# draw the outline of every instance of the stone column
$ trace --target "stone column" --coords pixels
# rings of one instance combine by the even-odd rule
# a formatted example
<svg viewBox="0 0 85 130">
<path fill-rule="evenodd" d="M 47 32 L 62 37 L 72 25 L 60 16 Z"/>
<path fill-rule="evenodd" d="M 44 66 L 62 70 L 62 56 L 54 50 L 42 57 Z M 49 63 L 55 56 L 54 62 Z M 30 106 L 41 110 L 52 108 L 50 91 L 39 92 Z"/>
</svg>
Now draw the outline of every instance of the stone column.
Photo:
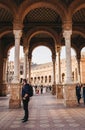
<svg viewBox="0 0 85 130">
<path fill-rule="evenodd" d="M 57 51 L 57 74 L 58 74 L 57 78 L 57 82 L 58 84 L 61 83 L 61 69 L 60 56 L 60 47 Z"/>
<path fill-rule="evenodd" d="M 28 81 L 30 84 L 31 80 L 31 55 L 28 55 Z"/>
<path fill-rule="evenodd" d="M 3 72 L 2 76 L 3 78 L 1 83 L 0 81 L 0 96 L 6 96 L 8 91 L 7 88 L 6 75 L 6 68 L 7 58 L 3 58 L 2 63 L 3 61 L 3 66 L 2 70 Z"/>
<path fill-rule="evenodd" d="M 56 95 L 57 99 L 62 99 L 63 97 L 63 85 L 61 83 L 61 69 L 60 56 L 60 47 L 58 47 L 57 50 L 57 80 L 56 91 Z"/>
<path fill-rule="evenodd" d="M 7 58 L 4 58 L 3 61 L 3 83 L 6 83 L 6 78 L 7 72 L 6 74 L 7 70 Z"/>
<path fill-rule="evenodd" d="M 15 51 L 14 66 L 14 77 L 13 81 L 10 85 L 11 90 L 10 91 L 10 97 L 9 104 L 9 108 L 20 108 L 21 106 L 21 88 L 19 76 L 20 72 L 19 69 L 20 71 L 19 66 L 20 68 L 19 64 L 19 60 L 20 46 L 20 41 L 22 33 L 22 31 L 20 30 L 14 30 L 15 42 Z"/>
<path fill-rule="evenodd" d="M 24 78 L 27 79 L 27 54 L 24 54 Z"/>
<path fill-rule="evenodd" d="M 67 28 L 64 28 L 64 32 L 63 35 L 65 39 L 66 53 L 66 81 L 64 85 L 63 83 L 63 89 L 64 101 L 64 105 L 70 107 L 76 106 L 77 104 L 76 94 L 75 89 L 76 84 L 73 84 L 72 79 L 72 70 L 71 55 L 71 39 L 72 29 L 71 31 L 72 23 L 71 25 L 68 21 L 66 25 L 67 26 L 63 26 Z"/>
<path fill-rule="evenodd" d="M 78 81 L 80 84 L 81 80 L 80 69 L 80 59 L 77 59 L 78 71 Z"/>
<path fill-rule="evenodd" d="M 56 95 L 56 55 L 53 55 L 52 59 L 53 63 L 53 84 L 52 89 L 53 87 L 52 94 L 55 95 Z"/>
<path fill-rule="evenodd" d="M 19 83 L 20 79 L 19 80 L 20 70 L 19 62 L 20 50 L 20 41 L 22 34 L 22 30 L 14 30 L 15 42 L 15 51 L 14 64 L 14 76 L 13 83 Z"/>
<path fill-rule="evenodd" d="M 77 60 L 77 68 L 78 72 L 77 70 L 78 78 L 78 82 L 80 83 L 81 82 L 80 69 L 80 61 L 81 57 L 80 52 L 77 52 L 77 58 L 76 56 Z"/>
<path fill-rule="evenodd" d="M 71 56 L 71 38 L 72 30 L 64 30 L 64 31 L 63 35 L 65 39 L 66 53 L 66 83 L 71 83 L 72 81 L 72 69 Z"/>
</svg>

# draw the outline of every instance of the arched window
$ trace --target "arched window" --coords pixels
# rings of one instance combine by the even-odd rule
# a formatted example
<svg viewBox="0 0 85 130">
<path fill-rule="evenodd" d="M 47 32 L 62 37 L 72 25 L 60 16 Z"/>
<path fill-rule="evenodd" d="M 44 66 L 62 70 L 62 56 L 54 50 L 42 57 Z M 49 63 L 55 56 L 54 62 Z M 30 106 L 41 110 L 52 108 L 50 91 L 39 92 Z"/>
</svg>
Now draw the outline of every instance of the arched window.
<svg viewBox="0 0 85 130">
<path fill-rule="evenodd" d="M 47 83 L 47 76 L 45 76 L 45 83 Z"/>
<path fill-rule="evenodd" d="M 51 81 L 51 75 L 49 75 L 49 84 Z"/>
<path fill-rule="evenodd" d="M 41 83 L 43 83 L 43 75 L 41 78 Z"/>
<path fill-rule="evenodd" d="M 66 81 L 65 80 L 65 75 L 66 74 L 62 73 L 62 82 Z"/>
<path fill-rule="evenodd" d="M 72 81 L 74 81 L 74 72 L 72 72 Z"/>
</svg>

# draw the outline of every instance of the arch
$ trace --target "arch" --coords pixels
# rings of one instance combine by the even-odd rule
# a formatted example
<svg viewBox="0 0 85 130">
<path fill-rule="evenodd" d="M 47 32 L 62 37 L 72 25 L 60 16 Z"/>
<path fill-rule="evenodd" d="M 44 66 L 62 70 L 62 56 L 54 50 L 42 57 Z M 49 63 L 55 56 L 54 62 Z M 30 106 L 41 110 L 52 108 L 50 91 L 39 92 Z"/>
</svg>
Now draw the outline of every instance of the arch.
<svg viewBox="0 0 85 130">
<path fill-rule="evenodd" d="M 10 13 L 12 13 L 14 19 L 14 15 L 15 17 L 17 13 L 18 15 L 17 10 L 18 10 L 16 5 L 15 4 L 12 0 L 9 0 L 9 3 L 8 1 L 4 1 L 0 2 L 0 7 L 4 8 L 10 11 Z"/>
<path fill-rule="evenodd" d="M 49 44 L 45 42 L 42 44 L 42 42 L 39 42 L 39 43 L 32 45 L 34 46 L 30 49 L 30 53 L 32 53 L 32 52 L 36 47 L 40 46 L 44 46 L 48 47 L 51 51 L 52 55 L 54 51 L 53 45 L 51 48 L 50 44 Z"/>
<path fill-rule="evenodd" d="M 81 48 L 81 52 L 79 53 L 83 54 L 83 57 L 85 57 L 85 46 Z"/>
<path fill-rule="evenodd" d="M 51 76 L 51 75 L 49 75 L 49 83 L 51 83 L 51 79 L 52 81 Z"/>
<path fill-rule="evenodd" d="M 41 33 L 45 33 L 52 37 L 55 43 L 59 42 L 58 41 L 58 34 L 52 29 L 45 27 L 36 27 L 32 29 L 31 28 L 30 32 L 28 31 L 27 35 L 26 35 L 28 43 L 30 42 L 31 38 L 37 34 Z"/>
<path fill-rule="evenodd" d="M 42 75 L 41 77 L 41 83 L 43 83 L 43 81 L 44 77 Z"/>
<path fill-rule="evenodd" d="M 4 51 L 4 55 L 7 55 L 8 51 L 13 47 L 14 47 L 13 43 L 11 43 L 11 45 L 10 43 Z"/>
<path fill-rule="evenodd" d="M 45 76 L 45 83 L 47 83 L 47 76 Z"/>
<path fill-rule="evenodd" d="M 72 73 L 72 81 L 74 81 L 74 70 Z"/>
<path fill-rule="evenodd" d="M 85 38 L 85 30 L 81 28 L 77 28 L 79 27 L 73 29 L 73 34 L 79 34 L 83 37 Z"/>
<path fill-rule="evenodd" d="M 0 38 L 9 33 L 13 32 L 11 27 L 5 27 L 1 30 L 0 31 Z"/>
<path fill-rule="evenodd" d="M 85 45 L 82 45 L 80 49 L 80 53 L 82 50 L 85 46 Z"/>
<path fill-rule="evenodd" d="M 66 11 L 64 7 L 58 2 L 56 1 L 57 2 L 53 1 L 48 2 L 46 1 L 41 1 L 43 0 L 39 1 L 38 1 L 34 3 L 29 1 L 29 0 L 24 2 L 23 2 L 19 9 L 19 16 L 21 16 L 21 21 L 23 22 L 24 19 L 27 14 L 28 13 L 32 10 L 37 8 L 44 7 L 49 8 L 53 10 L 60 15 L 60 16 L 63 22 L 63 20 L 64 20 L 66 15 Z M 24 9 L 24 13 L 23 11 Z"/>
<path fill-rule="evenodd" d="M 37 27 L 33 29 L 32 28 L 30 32 L 28 32 L 26 36 L 28 44 L 29 51 L 31 52 L 30 55 L 32 52 L 32 51 L 36 46 L 37 45 L 33 45 L 33 48 L 29 48 L 30 46 L 30 42 L 33 37 L 38 34 L 43 33 L 47 34 L 48 35 L 53 38 L 54 44 L 53 46 L 50 46 L 50 44 L 47 44 L 45 41 L 43 44 L 40 42 L 36 44 L 39 45 L 44 45 L 50 48 L 52 52 L 52 54 L 55 53 L 56 45 L 58 42 L 58 38 L 59 40 L 58 36 L 59 37 L 57 33 L 53 30 L 49 28 L 49 29 L 45 27 Z"/>
<path fill-rule="evenodd" d="M 76 34 L 81 35 L 84 39 L 85 37 L 85 30 L 81 28 L 77 28 L 79 27 L 75 28 L 74 27 L 73 34 Z M 79 50 L 81 51 L 81 50 L 84 46 L 82 43 L 81 46 L 78 51 L 78 48 L 74 45 L 76 44 L 72 44 L 72 46 L 76 51 L 76 55 Z"/>
<path fill-rule="evenodd" d="M 79 1 L 81 0 L 79 0 L 72 2 L 72 3 L 69 8 L 69 12 L 71 16 L 76 12 L 81 9 L 84 8 L 85 8 L 85 1 L 83 0 Z"/>
<path fill-rule="evenodd" d="M 65 73 L 62 73 L 62 82 L 66 81 L 65 80 Z"/>
</svg>

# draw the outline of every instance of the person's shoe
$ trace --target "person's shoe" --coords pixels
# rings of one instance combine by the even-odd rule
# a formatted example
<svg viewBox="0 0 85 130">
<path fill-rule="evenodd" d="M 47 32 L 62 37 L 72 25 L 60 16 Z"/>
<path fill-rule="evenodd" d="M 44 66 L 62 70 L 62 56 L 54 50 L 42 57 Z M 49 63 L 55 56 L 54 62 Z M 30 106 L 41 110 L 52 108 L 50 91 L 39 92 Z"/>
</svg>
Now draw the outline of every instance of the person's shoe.
<svg viewBox="0 0 85 130">
<path fill-rule="evenodd" d="M 21 120 L 25 120 L 23 117 Z"/>
<path fill-rule="evenodd" d="M 23 123 L 28 121 L 28 119 L 26 119 L 22 121 Z"/>
<path fill-rule="evenodd" d="M 25 120 L 25 118 L 24 116 L 21 120 L 23 120 L 21 121 Z"/>
<path fill-rule="evenodd" d="M 77 103 L 80 105 L 80 102 Z"/>
</svg>

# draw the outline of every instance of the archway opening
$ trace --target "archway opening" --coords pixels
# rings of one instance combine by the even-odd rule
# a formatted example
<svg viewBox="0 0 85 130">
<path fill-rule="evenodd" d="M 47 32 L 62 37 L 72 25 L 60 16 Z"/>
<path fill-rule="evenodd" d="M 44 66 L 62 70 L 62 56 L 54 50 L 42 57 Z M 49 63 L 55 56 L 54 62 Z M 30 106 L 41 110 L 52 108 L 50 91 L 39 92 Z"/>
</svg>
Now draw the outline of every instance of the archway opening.
<svg viewBox="0 0 85 130">
<path fill-rule="evenodd" d="M 32 78 L 31 82 L 34 87 L 35 87 L 36 92 L 36 94 L 38 90 L 39 93 L 42 93 L 41 90 L 42 90 L 41 88 L 43 87 L 43 94 L 44 93 L 50 90 L 50 85 L 51 87 L 53 83 L 52 80 L 52 76 L 53 74 L 52 69 L 53 71 L 52 66 L 52 54 L 51 50 L 47 47 L 43 46 L 39 46 L 35 48 L 32 53 L 32 59 L 31 74 L 31 80 Z"/>
<path fill-rule="evenodd" d="M 51 58 L 52 53 L 51 53 L 50 49 L 44 46 L 40 46 L 36 48 L 35 48 L 32 53 L 32 62 L 38 64 L 42 64 L 50 62 L 52 62 L 52 56 Z"/>
</svg>

